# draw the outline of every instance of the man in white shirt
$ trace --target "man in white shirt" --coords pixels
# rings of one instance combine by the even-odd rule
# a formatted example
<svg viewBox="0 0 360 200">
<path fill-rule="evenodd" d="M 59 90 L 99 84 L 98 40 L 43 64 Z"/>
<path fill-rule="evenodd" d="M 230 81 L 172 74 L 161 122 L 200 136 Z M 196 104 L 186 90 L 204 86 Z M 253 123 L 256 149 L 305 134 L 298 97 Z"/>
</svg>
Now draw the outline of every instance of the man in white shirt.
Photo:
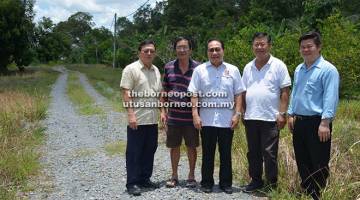
<svg viewBox="0 0 360 200">
<path fill-rule="evenodd" d="M 191 92 L 195 94 L 191 99 L 193 105 L 192 112 L 194 125 L 196 129 L 201 130 L 202 154 L 202 163 L 201 174 L 202 172 L 201 189 L 206 193 L 210 193 L 214 184 L 213 171 L 214 173 L 214 159 L 216 146 L 218 143 L 220 158 L 219 186 L 225 193 L 232 194 L 232 177 L 231 148 L 234 129 L 237 125 L 240 118 L 241 104 L 241 94 L 245 89 L 241 79 L 240 73 L 237 67 L 223 61 L 224 51 L 224 45 L 222 41 L 217 39 L 210 39 L 207 44 L 207 52 L 209 61 L 198 66 L 194 71 L 188 89 Z M 221 98 L 214 96 L 222 93 L 227 95 Z M 197 106 L 200 102 L 200 115 Z M 216 107 L 210 107 L 210 104 L 216 104 Z M 205 93 L 214 95 L 206 95 L 202 97 Z"/>
<path fill-rule="evenodd" d="M 248 146 L 248 151 L 247 155 L 249 166 L 249 174 L 252 180 L 244 189 L 244 192 L 252 192 L 262 188 L 265 184 L 262 178 L 263 166 L 263 161 L 265 165 L 265 174 L 267 182 L 271 188 L 276 187 L 278 172 L 277 159 L 279 136 L 279 130 L 283 128 L 286 122 L 286 112 L 288 104 L 289 94 L 289 88 L 291 81 L 286 65 L 280 60 L 274 57 L 269 53 L 272 46 L 271 41 L 271 37 L 267 33 L 259 32 L 254 34 L 252 41 L 253 54 L 257 57 L 247 64 L 244 69 L 242 79 L 247 91 L 243 94 L 244 112 L 244 122 Z"/>
</svg>

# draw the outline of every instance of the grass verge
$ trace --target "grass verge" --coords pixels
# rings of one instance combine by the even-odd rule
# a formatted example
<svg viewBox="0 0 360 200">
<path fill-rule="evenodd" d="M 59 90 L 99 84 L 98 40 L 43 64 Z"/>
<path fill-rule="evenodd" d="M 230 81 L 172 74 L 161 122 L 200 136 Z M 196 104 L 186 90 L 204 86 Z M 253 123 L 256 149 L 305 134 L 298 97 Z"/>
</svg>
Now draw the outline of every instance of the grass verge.
<svg viewBox="0 0 360 200">
<path fill-rule="evenodd" d="M 78 75 L 74 72 L 70 72 L 68 78 L 67 93 L 71 101 L 75 104 L 77 108 L 79 113 L 82 115 L 87 115 L 102 114 L 104 113 L 102 109 L 94 104 L 94 101 L 88 94 L 85 90 L 80 83 Z"/>
<path fill-rule="evenodd" d="M 20 190 L 26 186 L 26 181 L 29 176 L 37 173 L 40 167 L 38 159 L 40 155 L 37 151 L 37 147 L 44 139 L 44 130 L 38 122 L 45 118 L 49 99 L 49 93 L 54 82 L 58 74 L 50 69 L 44 68 L 28 68 L 26 73 L 22 73 L 21 75 L 3 76 L 0 77 L 0 199 L 15 199 L 17 191 Z"/>
<path fill-rule="evenodd" d="M 118 140 L 120 141 L 112 142 L 114 143 L 109 143 L 105 145 L 105 151 L 106 151 L 108 155 L 123 155 L 125 154 L 126 146 L 126 141 Z"/>
<path fill-rule="evenodd" d="M 330 174 L 329 183 L 325 189 L 323 194 L 322 199 L 326 200 L 341 199 L 358 199 L 360 192 L 360 162 L 360 101 L 349 101 L 345 100 L 340 102 L 338 109 L 337 116 L 333 124 L 333 130 L 330 166 Z M 310 198 L 299 194 L 300 190 L 300 178 L 297 170 L 292 142 L 292 137 L 290 132 L 286 128 L 281 131 L 279 145 L 278 163 L 279 167 L 278 189 L 265 194 L 272 199 L 306 199 Z M 241 184 L 247 184 L 250 180 L 248 173 L 248 164 L 246 155 L 247 151 L 247 146 L 244 128 L 243 125 L 237 129 L 234 135 L 233 146 L 233 168 L 235 181 Z"/>
<path fill-rule="evenodd" d="M 67 65 L 66 67 L 71 70 L 78 71 L 85 74 L 88 78 L 93 87 L 101 94 L 107 98 L 111 103 L 115 111 L 121 112 L 124 111 L 122 105 L 122 101 L 119 84 L 121 79 L 121 69 L 118 68 L 114 69 L 110 67 L 106 67 L 101 65 Z"/>
</svg>

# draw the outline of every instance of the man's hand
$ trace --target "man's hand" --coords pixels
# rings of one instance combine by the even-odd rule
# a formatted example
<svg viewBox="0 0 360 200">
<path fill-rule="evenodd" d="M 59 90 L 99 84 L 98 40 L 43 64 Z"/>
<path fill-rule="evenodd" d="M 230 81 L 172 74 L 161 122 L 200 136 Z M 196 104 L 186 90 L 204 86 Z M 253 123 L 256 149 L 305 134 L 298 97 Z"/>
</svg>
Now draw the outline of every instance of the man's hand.
<svg viewBox="0 0 360 200">
<path fill-rule="evenodd" d="M 286 119 L 285 116 L 284 116 L 280 114 L 278 114 L 277 116 L 276 123 L 277 121 L 277 126 L 279 130 L 283 129 L 286 123 Z"/>
<path fill-rule="evenodd" d="M 166 132 L 167 130 L 167 115 L 165 111 L 161 111 L 160 115 L 160 119 L 162 123 L 162 125 Z"/>
<path fill-rule="evenodd" d="M 201 130 L 202 124 L 201 119 L 199 115 L 195 115 L 194 117 L 193 115 L 193 123 L 196 129 Z"/>
<path fill-rule="evenodd" d="M 235 114 L 235 116 L 234 114 L 231 120 L 231 128 L 233 131 L 236 127 L 237 129 L 237 127 L 239 123 L 240 115 Z"/>
<path fill-rule="evenodd" d="M 134 113 L 128 113 L 128 123 L 130 128 L 136 130 L 137 128 L 137 122 L 136 117 Z"/>
<path fill-rule="evenodd" d="M 321 142 L 325 142 L 329 140 L 331 135 L 329 125 L 329 120 L 325 119 L 323 119 L 320 124 L 318 130 L 318 134 L 320 141 Z"/>
<path fill-rule="evenodd" d="M 289 116 L 288 119 L 288 128 L 291 133 L 293 133 L 294 128 L 294 124 L 295 120 L 293 116 Z"/>
</svg>

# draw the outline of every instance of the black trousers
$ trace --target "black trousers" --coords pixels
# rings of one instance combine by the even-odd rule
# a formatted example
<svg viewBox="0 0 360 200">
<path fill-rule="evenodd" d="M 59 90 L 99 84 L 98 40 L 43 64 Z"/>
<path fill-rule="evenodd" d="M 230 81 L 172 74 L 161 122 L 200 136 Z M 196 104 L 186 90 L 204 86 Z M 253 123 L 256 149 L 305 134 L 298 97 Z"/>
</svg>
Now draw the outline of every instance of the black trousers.
<svg viewBox="0 0 360 200">
<path fill-rule="evenodd" d="M 139 125 L 137 130 L 131 129 L 128 125 L 127 130 L 127 137 L 126 158 L 126 162 L 127 180 L 126 187 L 128 187 L 136 184 L 140 184 L 146 181 L 150 180 L 153 170 L 154 155 L 158 145 L 158 127 L 156 123 L 152 125 Z"/>
<path fill-rule="evenodd" d="M 214 170 L 214 161 L 216 145 L 218 143 L 220 159 L 219 185 L 223 187 L 232 186 L 232 171 L 231 150 L 233 135 L 233 131 L 229 128 L 223 128 L 204 126 L 206 127 L 202 127 L 201 133 L 202 145 L 202 164 L 201 173 L 202 175 L 201 186 L 210 187 L 214 186 L 214 180 L 213 176 Z"/>
<path fill-rule="evenodd" d="M 271 122 L 259 120 L 245 120 L 245 128 L 248 147 L 248 151 L 247 155 L 249 166 L 249 174 L 252 179 L 252 181 L 263 184 L 262 176 L 263 170 L 263 162 L 265 166 L 265 174 L 266 178 L 269 183 L 273 184 L 277 182 L 278 170 L 278 165 L 277 160 L 278 154 L 279 132 L 276 122 Z"/>
<path fill-rule="evenodd" d="M 323 189 L 326 185 L 326 180 L 329 175 L 329 168 L 328 164 L 330 159 L 331 137 L 327 142 L 320 142 L 318 135 L 318 130 L 321 120 L 321 116 L 315 117 L 307 117 L 305 118 L 295 117 L 294 131 L 293 136 L 293 142 L 296 161 L 299 173 L 302 181 L 301 186 L 305 189 L 308 194 L 314 195 L 314 193 L 318 196 L 322 187 Z M 332 126 L 330 123 L 330 131 L 332 130 Z"/>
</svg>

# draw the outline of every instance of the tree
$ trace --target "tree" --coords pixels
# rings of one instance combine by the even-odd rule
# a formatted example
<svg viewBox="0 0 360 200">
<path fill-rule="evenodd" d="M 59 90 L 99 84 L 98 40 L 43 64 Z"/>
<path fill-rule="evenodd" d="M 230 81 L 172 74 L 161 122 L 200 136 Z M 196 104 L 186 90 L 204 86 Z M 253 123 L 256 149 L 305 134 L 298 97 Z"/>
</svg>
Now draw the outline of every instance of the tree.
<svg viewBox="0 0 360 200">
<path fill-rule="evenodd" d="M 7 67 L 9 63 L 15 62 L 21 70 L 26 65 L 30 63 L 32 58 L 31 46 L 31 42 L 33 31 L 34 26 L 32 22 L 33 18 L 33 8 L 34 0 L 2 0 L 0 3 L 0 69 L 0 73 L 7 73 Z"/>
</svg>

